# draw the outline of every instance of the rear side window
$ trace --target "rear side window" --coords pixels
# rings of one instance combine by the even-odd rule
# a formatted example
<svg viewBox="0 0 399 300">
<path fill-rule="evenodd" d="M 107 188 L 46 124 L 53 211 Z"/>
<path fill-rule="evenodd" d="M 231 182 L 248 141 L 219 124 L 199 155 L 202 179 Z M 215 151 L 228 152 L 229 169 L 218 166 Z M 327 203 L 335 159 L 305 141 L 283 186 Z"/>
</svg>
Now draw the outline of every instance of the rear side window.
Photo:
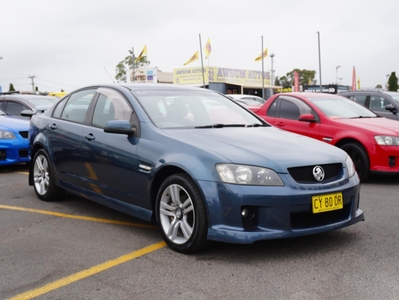
<svg viewBox="0 0 399 300">
<path fill-rule="evenodd" d="M 351 99 L 360 104 L 364 106 L 365 106 L 366 96 L 367 95 L 352 95 L 354 96 L 350 96 L 350 100 Z"/>
</svg>

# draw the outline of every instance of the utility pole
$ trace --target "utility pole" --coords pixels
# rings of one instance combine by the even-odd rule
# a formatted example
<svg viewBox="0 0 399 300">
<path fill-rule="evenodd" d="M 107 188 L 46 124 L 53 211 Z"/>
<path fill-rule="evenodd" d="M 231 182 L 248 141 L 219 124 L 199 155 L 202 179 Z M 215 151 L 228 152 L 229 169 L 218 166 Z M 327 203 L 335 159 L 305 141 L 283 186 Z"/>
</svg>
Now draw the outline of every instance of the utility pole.
<svg viewBox="0 0 399 300">
<path fill-rule="evenodd" d="M 29 78 L 31 78 L 32 84 L 31 82 L 32 86 L 32 90 L 34 93 L 34 78 L 37 77 L 33 75 L 28 77 Z"/>
</svg>

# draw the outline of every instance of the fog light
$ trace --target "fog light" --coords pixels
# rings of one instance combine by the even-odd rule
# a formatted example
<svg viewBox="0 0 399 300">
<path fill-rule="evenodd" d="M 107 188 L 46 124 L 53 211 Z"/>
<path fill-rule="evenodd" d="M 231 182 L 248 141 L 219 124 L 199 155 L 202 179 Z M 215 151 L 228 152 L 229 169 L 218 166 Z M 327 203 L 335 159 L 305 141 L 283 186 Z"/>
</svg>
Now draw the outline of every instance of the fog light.
<svg viewBox="0 0 399 300">
<path fill-rule="evenodd" d="M 244 229 L 245 228 L 251 228 L 255 226 L 256 224 L 256 207 L 246 206 L 244 207 L 242 207 L 241 213 L 242 217 L 242 221 Z"/>
<path fill-rule="evenodd" d="M 395 165 L 395 157 L 393 156 L 389 156 L 389 165 L 390 167 L 394 167 Z"/>
<path fill-rule="evenodd" d="M 254 208 L 247 207 L 243 207 L 242 210 L 241 214 L 242 214 L 243 219 L 247 221 L 253 220 L 255 217 L 255 212 Z"/>
</svg>

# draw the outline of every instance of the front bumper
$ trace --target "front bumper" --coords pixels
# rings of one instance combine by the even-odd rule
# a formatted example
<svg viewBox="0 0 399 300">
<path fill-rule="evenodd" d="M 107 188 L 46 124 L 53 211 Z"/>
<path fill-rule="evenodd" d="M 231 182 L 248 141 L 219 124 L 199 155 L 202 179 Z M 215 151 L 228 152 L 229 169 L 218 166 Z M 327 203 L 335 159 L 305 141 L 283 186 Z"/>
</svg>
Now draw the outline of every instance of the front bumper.
<svg viewBox="0 0 399 300">
<path fill-rule="evenodd" d="M 357 176 L 328 184 L 299 184 L 292 180 L 289 175 L 283 175 L 283 181 L 287 184 L 283 187 L 245 186 L 201 181 L 200 185 L 205 194 L 205 196 L 209 219 L 208 239 L 217 241 L 246 244 L 261 240 L 293 237 L 319 233 L 343 228 L 364 220 L 364 213 L 359 207 L 360 182 Z M 342 192 L 344 203 L 343 209 L 323 213 L 313 214 L 311 200 L 314 195 L 330 194 L 335 192 Z M 249 224 L 242 218 L 242 211 L 243 207 L 250 207 L 255 213 L 255 219 Z"/>
</svg>

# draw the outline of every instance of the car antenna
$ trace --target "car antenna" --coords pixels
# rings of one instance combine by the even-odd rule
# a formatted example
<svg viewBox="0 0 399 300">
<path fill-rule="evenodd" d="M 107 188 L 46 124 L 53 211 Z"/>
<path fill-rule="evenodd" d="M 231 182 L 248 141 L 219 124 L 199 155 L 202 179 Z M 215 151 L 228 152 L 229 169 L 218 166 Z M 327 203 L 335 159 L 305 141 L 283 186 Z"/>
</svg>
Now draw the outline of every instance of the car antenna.
<svg viewBox="0 0 399 300">
<path fill-rule="evenodd" d="M 110 77 L 113 83 L 115 83 L 115 82 L 112 77 L 109 73 L 105 67 L 104 68 L 105 70 Z"/>
</svg>

